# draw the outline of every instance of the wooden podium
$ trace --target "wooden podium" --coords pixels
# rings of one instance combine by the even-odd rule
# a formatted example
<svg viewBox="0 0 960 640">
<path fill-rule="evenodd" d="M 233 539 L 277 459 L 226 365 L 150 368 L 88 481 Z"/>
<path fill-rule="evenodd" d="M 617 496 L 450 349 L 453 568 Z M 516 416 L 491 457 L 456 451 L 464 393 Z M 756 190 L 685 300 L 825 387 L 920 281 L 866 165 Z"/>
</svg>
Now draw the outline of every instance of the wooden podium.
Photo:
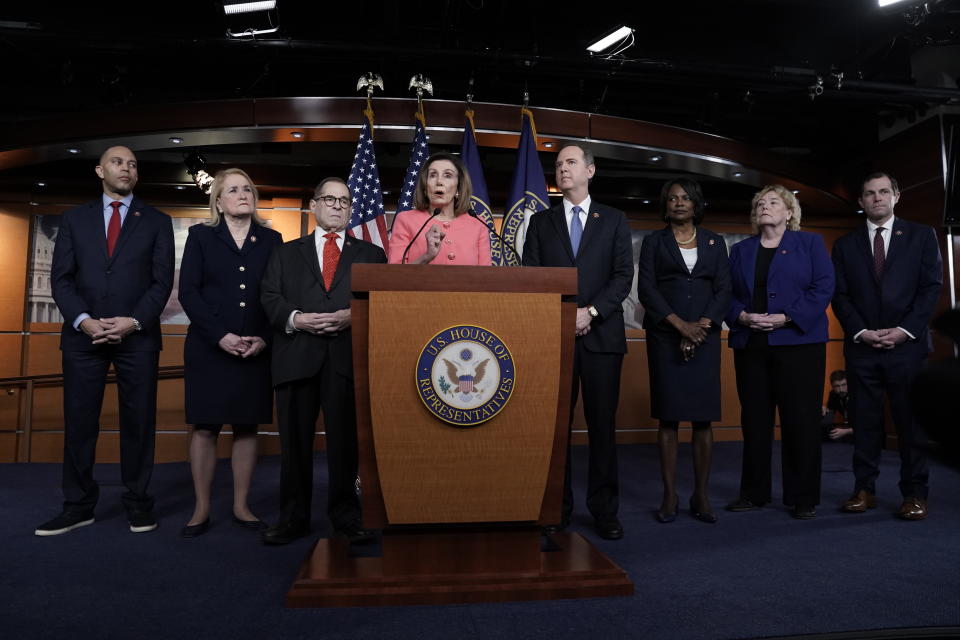
<svg viewBox="0 0 960 640">
<path fill-rule="evenodd" d="M 578 534 L 564 533 L 542 538 L 540 526 L 560 522 L 570 406 L 575 304 L 561 299 L 577 294 L 575 269 L 356 264 L 352 270 L 352 329 L 363 520 L 366 528 L 383 530 L 382 547 L 371 552 L 340 539 L 320 539 L 287 594 L 287 607 L 425 604 L 632 595 L 634 586 L 623 571 Z M 482 405 L 468 404 L 481 397 Z"/>
</svg>

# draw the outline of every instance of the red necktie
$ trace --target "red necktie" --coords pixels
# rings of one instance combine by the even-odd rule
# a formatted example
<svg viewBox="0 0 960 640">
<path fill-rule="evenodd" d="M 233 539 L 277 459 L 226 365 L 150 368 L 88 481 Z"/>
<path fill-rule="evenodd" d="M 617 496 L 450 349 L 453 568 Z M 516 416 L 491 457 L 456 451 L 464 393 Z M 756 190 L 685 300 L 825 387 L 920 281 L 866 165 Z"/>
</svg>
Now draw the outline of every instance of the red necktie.
<svg viewBox="0 0 960 640">
<path fill-rule="evenodd" d="M 336 242 L 338 234 L 331 232 L 322 236 L 327 240 L 324 245 L 322 271 L 325 286 L 328 291 L 330 290 L 338 264 L 341 252 Z"/>
<path fill-rule="evenodd" d="M 885 263 L 885 253 L 884 242 L 882 234 L 884 227 L 878 227 L 875 234 L 873 250 L 874 264 L 875 273 L 878 279 L 881 279 L 883 274 Z"/>
<path fill-rule="evenodd" d="M 123 202 L 115 201 L 109 204 L 114 209 L 108 225 L 107 234 L 107 245 L 108 257 L 112 256 L 115 247 L 120 234 L 121 226 L 121 221 L 120 208 Z"/>
</svg>

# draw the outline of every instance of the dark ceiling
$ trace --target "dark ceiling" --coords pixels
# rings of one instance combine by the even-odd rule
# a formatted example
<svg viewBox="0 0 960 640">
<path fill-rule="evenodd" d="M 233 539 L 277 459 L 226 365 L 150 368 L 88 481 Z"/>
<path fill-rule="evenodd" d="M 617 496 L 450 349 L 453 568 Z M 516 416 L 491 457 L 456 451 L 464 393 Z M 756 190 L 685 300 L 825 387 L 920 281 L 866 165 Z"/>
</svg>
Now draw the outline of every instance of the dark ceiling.
<svg viewBox="0 0 960 640">
<path fill-rule="evenodd" d="M 432 78 L 435 99 L 463 100 L 470 84 L 477 101 L 519 104 L 527 91 L 530 104 L 635 118 L 721 135 L 820 162 L 869 157 L 882 126 L 923 116 L 934 106 L 960 104 L 957 82 L 960 70 L 960 0 L 928 1 L 929 13 L 879 10 L 876 0 L 748 0 L 669 2 L 604 3 L 510 2 L 503 0 L 449 0 L 445 2 L 278 2 L 279 33 L 254 39 L 228 39 L 221 1 L 199 0 L 194 2 L 90 3 L 20 3 L 0 9 L 0 53 L 3 66 L 0 126 L 72 113 L 195 100 L 284 96 L 354 96 L 358 76 L 369 70 L 383 75 L 386 96 L 409 97 L 408 80 L 417 72 Z M 585 45 L 622 23 L 635 28 L 635 45 L 613 60 L 587 55 Z"/>
</svg>

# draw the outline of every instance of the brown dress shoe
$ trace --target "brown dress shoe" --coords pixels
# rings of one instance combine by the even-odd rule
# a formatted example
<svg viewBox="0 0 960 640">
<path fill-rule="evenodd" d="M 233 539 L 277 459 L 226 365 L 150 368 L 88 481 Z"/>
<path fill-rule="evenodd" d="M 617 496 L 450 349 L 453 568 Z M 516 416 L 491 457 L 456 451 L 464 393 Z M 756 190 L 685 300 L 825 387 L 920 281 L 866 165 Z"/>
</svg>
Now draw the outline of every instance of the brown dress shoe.
<svg viewBox="0 0 960 640">
<path fill-rule="evenodd" d="M 861 489 L 852 495 L 842 506 L 842 511 L 853 513 L 860 513 L 864 512 L 868 509 L 872 509 L 876 507 L 876 497 L 868 491 Z"/>
<path fill-rule="evenodd" d="M 927 507 L 926 500 L 915 497 L 906 497 L 897 513 L 898 517 L 908 520 L 920 520 L 927 517 Z"/>
</svg>

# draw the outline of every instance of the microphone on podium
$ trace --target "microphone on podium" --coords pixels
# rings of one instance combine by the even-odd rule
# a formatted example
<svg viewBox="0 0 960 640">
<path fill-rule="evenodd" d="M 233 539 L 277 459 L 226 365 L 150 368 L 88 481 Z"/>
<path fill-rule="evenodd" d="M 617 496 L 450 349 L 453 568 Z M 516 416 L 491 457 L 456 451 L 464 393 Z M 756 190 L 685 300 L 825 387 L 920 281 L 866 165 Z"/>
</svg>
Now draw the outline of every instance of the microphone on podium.
<svg viewBox="0 0 960 640">
<path fill-rule="evenodd" d="M 406 247 L 402 255 L 401 264 L 407 264 L 407 255 L 413 244 L 423 230 L 430 221 L 441 213 L 441 208 L 435 208 L 430 216 L 423 224 Z"/>
</svg>

